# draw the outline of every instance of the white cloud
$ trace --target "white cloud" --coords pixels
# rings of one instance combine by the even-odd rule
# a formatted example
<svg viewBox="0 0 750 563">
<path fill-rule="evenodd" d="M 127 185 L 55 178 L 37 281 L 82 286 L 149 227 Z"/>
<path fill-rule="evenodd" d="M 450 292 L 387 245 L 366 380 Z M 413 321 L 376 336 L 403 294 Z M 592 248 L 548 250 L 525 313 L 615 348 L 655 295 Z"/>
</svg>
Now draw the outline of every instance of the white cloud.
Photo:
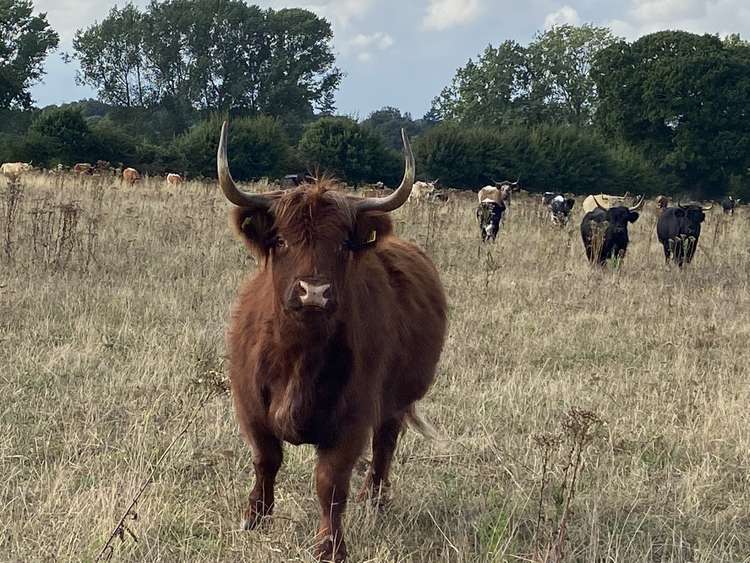
<svg viewBox="0 0 750 563">
<path fill-rule="evenodd" d="M 308 9 L 342 27 L 347 27 L 355 20 L 361 20 L 370 10 L 374 4 L 374 0 L 299 0 L 295 1 L 283 0 L 271 0 L 266 3 L 275 8 L 292 7 L 298 7 Z"/>
<path fill-rule="evenodd" d="M 481 14 L 481 9 L 480 0 L 428 0 L 427 13 L 423 21 L 423 27 L 427 30 L 435 30 L 439 31 L 473 22 Z"/>
<path fill-rule="evenodd" d="M 544 28 L 549 29 L 553 27 L 567 24 L 576 26 L 580 24 L 580 18 L 578 13 L 573 7 L 566 5 L 558 10 L 547 15 L 544 21 Z"/>
<path fill-rule="evenodd" d="M 745 0 L 629 0 L 627 9 L 624 16 L 605 23 L 617 34 L 629 40 L 634 40 L 646 34 L 668 29 L 678 29 L 700 34 L 705 33 L 725 35 L 734 32 L 740 32 L 747 39 L 750 28 L 750 4 Z"/>
<path fill-rule="evenodd" d="M 356 59 L 360 62 L 365 63 L 370 62 L 373 58 L 373 50 L 384 51 L 393 46 L 394 42 L 393 37 L 387 33 L 381 32 L 376 32 L 371 34 L 357 34 L 347 41 L 342 48 L 342 54 L 356 53 Z"/>
</svg>

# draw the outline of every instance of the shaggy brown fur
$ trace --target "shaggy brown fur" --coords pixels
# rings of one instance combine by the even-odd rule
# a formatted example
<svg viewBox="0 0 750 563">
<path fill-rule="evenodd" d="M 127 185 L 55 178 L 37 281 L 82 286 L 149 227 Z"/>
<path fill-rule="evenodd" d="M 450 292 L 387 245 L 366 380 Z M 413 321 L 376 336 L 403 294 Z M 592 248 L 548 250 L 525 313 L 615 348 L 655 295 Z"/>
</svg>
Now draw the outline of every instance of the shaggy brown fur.
<svg viewBox="0 0 750 563">
<path fill-rule="evenodd" d="M 317 557 L 342 562 L 346 556 L 341 520 L 347 500 L 351 471 L 372 434 L 372 464 L 361 497 L 379 496 L 388 485 L 388 475 L 398 436 L 405 419 L 419 425 L 413 404 L 424 396 L 433 381 L 445 334 L 447 305 L 438 274 L 428 257 L 415 246 L 394 236 L 388 214 L 370 212 L 357 216 L 351 198 L 321 185 L 299 187 L 284 193 L 267 211 L 233 210 L 232 224 L 248 248 L 260 259 L 261 270 L 244 282 L 232 312 L 228 338 L 231 380 L 236 412 L 243 433 L 252 448 L 256 479 L 245 515 L 245 528 L 252 528 L 273 511 L 274 482 L 282 461 L 282 442 L 316 444 L 318 457 L 315 474 L 320 510 Z M 292 289 L 297 280 L 310 277 L 330 283 L 333 307 L 324 311 L 293 307 Z"/>
</svg>

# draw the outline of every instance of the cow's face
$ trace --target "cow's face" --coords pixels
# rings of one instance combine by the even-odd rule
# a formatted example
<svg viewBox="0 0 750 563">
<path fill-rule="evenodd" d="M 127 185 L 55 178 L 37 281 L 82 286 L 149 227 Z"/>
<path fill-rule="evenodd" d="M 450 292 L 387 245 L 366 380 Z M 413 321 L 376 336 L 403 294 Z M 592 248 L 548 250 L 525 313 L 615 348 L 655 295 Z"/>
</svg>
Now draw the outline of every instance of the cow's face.
<svg viewBox="0 0 750 563">
<path fill-rule="evenodd" d="M 309 318 L 309 313 L 327 313 L 331 317 L 347 294 L 347 275 L 353 262 L 362 258 L 365 253 L 372 252 L 380 239 L 391 232 L 391 222 L 387 214 L 377 213 L 358 214 L 345 195 L 319 187 L 300 187 L 287 191 L 270 209 L 259 211 L 235 210 L 233 217 L 234 226 L 247 245 L 261 260 L 272 276 L 275 296 L 281 307 L 289 313 Z"/>
<path fill-rule="evenodd" d="M 634 223 L 639 217 L 639 213 L 636 211 L 631 211 L 628 207 L 618 206 L 606 210 L 607 234 L 615 236 L 625 234 L 627 234 L 628 223 Z"/>
<path fill-rule="evenodd" d="M 681 230 L 686 236 L 700 236 L 701 225 L 705 220 L 705 214 L 699 206 L 688 206 L 684 208 L 677 208 L 675 211 L 675 216 L 681 219 L 683 223 L 683 226 Z"/>
<path fill-rule="evenodd" d="M 553 224 L 561 226 L 567 224 L 571 211 L 575 204 L 575 200 L 571 198 L 567 199 L 560 195 L 558 195 L 550 200 L 549 206 L 551 219 Z"/>
</svg>

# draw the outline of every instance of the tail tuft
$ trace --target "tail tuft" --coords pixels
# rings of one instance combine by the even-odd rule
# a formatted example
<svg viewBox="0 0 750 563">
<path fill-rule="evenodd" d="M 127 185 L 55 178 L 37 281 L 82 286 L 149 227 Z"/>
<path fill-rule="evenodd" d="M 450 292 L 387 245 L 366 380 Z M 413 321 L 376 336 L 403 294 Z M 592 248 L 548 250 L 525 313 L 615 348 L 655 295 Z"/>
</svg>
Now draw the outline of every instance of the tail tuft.
<svg viewBox="0 0 750 563">
<path fill-rule="evenodd" d="M 436 429 L 426 420 L 417 413 L 415 404 L 412 404 L 407 410 L 405 414 L 405 421 L 407 425 L 425 438 L 431 440 L 435 440 L 438 434 Z"/>
</svg>

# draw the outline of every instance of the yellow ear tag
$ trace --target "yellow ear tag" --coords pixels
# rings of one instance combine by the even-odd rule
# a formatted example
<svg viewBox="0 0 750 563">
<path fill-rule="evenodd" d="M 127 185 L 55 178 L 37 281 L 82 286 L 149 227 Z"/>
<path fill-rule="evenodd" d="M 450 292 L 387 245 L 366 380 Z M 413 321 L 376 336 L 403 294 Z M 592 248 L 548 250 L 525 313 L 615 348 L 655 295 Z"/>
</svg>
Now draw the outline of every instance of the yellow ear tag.
<svg viewBox="0 0 750 563">
<path fill-rule="evenodd" d="M 377 238 L 377 231 L 373 230 L 368 237 L 367 241 L 366 239 L 366 244 L 371 244 L 375 242 Z"/>
</svg>

